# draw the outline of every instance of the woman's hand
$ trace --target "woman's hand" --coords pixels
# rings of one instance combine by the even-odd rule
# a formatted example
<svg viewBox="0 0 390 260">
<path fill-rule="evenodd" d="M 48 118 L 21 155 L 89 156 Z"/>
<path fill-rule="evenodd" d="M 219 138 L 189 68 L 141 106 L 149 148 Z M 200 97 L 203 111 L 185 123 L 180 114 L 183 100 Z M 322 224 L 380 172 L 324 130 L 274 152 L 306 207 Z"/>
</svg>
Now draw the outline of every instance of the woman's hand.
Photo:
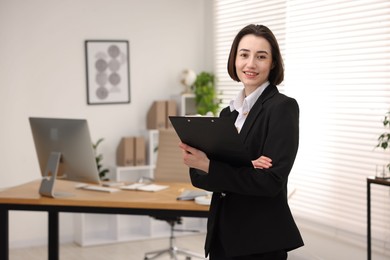
<svg viewBox="0 0 390 260">
<path fill-rule="evenodd" d="M 264 169 L 268 169 L 268 168 L 272 167 L 272 159 L 269 158 L 265 156 L 261 156 L 257 159 L 252 161 L 254 168 Z"/>
<path fill-rule="evenodd" d="M 183 161 L 187 166 L 201 170 L 207 173 L 208 173 L 210 160 L 208 158 L 206 154 L 202 151 L 180 142 L 179 146 L 183 151 Z"/>
</svg>

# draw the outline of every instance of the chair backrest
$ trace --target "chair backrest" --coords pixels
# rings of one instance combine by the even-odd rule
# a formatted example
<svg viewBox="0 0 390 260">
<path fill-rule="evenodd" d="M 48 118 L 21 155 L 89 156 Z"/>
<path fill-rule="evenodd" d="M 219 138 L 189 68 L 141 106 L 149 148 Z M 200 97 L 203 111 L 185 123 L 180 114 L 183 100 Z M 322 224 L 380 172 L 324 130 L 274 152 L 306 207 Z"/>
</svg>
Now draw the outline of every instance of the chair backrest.
<svg viewBox="0 0 390 260">
<path fill-rule="evenodd" d="M 159 138 L 157 159 L 156 166 L 154 173 L 154 180 L 164 182 L 166 181 L 175 182 L 190 182 L 189 172 L 189 168 L 183 163 L 182 156 L 182 150 L 178 147 L 180 140 L 173 128 L 163 129 L 159 130 Z"/>
</svg>

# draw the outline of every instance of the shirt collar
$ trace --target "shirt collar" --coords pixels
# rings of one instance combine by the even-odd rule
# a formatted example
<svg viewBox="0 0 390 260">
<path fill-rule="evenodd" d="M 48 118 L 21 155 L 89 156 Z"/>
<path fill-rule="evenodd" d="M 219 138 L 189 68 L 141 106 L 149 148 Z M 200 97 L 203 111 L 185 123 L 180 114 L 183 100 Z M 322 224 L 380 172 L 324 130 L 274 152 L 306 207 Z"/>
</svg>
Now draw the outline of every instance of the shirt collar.
<svg viewBox="0 0 390 260">
<path fill-rule="evenodd" d="M 248 111 L 251 109 L 257 100 L 269 84 L 269 81 L 266 81 L 248 96 L 246 98 L 245 95 L 244 89 L 241 90 L 235 98 L 230 101 L 230 110 L 231 112 L 235 110 L 239 111 L 245 106 L 247 106 Z"/>
</svg>

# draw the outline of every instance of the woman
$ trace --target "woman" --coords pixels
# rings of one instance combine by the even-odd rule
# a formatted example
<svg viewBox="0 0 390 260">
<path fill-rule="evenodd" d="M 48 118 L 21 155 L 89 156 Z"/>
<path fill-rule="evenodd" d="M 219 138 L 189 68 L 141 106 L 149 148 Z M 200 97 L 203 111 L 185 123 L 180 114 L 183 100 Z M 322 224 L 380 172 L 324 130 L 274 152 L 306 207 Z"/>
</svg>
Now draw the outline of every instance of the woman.
<svg viewBox="0 0 390 260">
<path fill-rule="evenodd" d="M 183 143 L 179 144 L 183 151 L 183 161 L 189 167 L 192 185 L 213 192 L 208 223 L 208 229 L 205 246 L 205 253 L 210 255 L 210 260 L 287 259 L 287 252 L 304 245 L 289 208 L 287 198 L 287 184 L 289 175 L 297 153 L 299 137 L 299 108 L 296 100 L 279 93 L 276 86 L 282 82 L 284 77 L 283 62 L 276 38 L 266 26 L 252 24 L 243 28 L 236 36 L 232 44 L 228 61 L 228 73 L 232 79 L 243 84 L 243 88 L 229 106 L 221 110 L 220 117 L 230 117 L 238 130 L 246 147 L 253 159 L 253 167 L 236 167 L 225 162 L 210 160 L 205 153 Z"/>
</svg>

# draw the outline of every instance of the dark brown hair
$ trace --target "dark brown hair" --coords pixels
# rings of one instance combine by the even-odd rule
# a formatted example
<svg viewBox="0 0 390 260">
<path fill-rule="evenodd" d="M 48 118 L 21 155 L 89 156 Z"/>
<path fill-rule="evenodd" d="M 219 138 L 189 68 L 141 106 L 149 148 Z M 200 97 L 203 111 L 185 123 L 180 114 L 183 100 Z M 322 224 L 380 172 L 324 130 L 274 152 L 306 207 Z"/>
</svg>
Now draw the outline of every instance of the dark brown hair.
<svg viewBox="0 0 390 260">
<path fill-rule="evenodd" d="M 240 82 L 240 80 L 237 75 L 236 70 L 235 62 L 237 53 L 237 49 L 240 41 L 245 35 L 252 34 L 256 36 L 261 37 L 267 40 L 271 46 L 272 57 L 273 61 L 273 67 L 270 72 L 268 80 L 271 84 L 278 85 L 283 81 L 284 77 L 284 71 L 283 62 L 278 43 L 274 35 L 271 30 L 267 27 L 263 25 L 258 25 L 250 24 L 241 29 L 236 36 L 232 44 L 228 60 L 227 67 L 228 73 L 233 80 Z"/>
</svg>

